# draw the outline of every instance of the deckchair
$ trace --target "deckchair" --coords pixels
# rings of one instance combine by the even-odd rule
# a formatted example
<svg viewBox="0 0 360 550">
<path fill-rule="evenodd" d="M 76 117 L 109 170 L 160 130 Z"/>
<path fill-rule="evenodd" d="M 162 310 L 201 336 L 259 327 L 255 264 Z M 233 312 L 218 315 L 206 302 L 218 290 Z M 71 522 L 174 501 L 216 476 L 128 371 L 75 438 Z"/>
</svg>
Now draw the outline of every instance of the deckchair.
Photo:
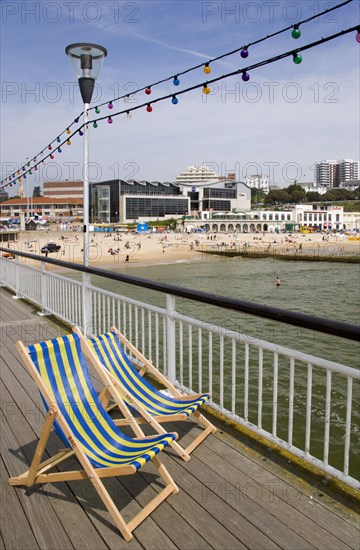
<svg viewBox="0 0 360 550">
<path fill-rule="evenodd" d="M 177 433 L 168 433 L 138 438 L 129 438 L 115 424 L 102 405 L 92 384 L 78 335 L 71 334 L 26 347 L 21 341 L 16 344 L 24 363 L 39 389 L 47 411 L 47 415 L 30 468 L 20 476 L 9 478 L 9 484 L 13 486 L 21 485 L 30 486 L 36 483 L 43 483 L 89 479 L 127 542 L 133 538 L 132 532 L 158 505 L 172 493 L 178 493 L 177 486 L 157 456 L 169 443 L 176 439 Z M 100 479 L 108 477 L 134 474 L 151 459 L 166 485 L 131 521 L 126 522 Z M 67 447 L 45 461 L 41 462 L 50 433 L 53 427 Z M 70 456 L 75 456 L 81 465 L 81 470 L 47 472 Z"/>
<path fill-rule="evenodd" d="M 109 377 L 95 365 L 98 360 L 110 375 L 110 382 L 116 386 L 121 396 L 130 407 L 136 409 L 140 415 L 135 419 L 137 423 L 149 423 L 159 433 L 164 433 L 161 423 L 186 420 L 192 415 L 197 423 L 205 429 L 185 448 L 175 441 L 170 443 L 171 447 L 186 461 L 190 459 L 190 453 L 211 433 L 215 433 L 216 429 L 197 409 L 211 397 L 208 393 L 192 395 L 184 395 L 170 383 L 168 379 L 159 372 L 150 361 L 143 356 L 114 326 L 109 332 L 85 341 L 77 327 L 72 328 L 82 339 L 83 351 L 85 355 L 97 369 L 105 384 L 109 384 Z M 146 372 L 150 373 L 156 380 L 166 388 L 166 393 L 160 391 L 143 376 Z M 102 402 L 105 407 L 109 405 L 110 396 L 107 385 L 101 395 Z M 137 369 L 130 360 L 124 348 L 128 349 L 140 364 L 141 370 Z M 127 418 L 123 420 L 115 420 L 117 425 L 129 424 Z M 132 419 L 131 427 L 135 427 Z"/>
</svg>

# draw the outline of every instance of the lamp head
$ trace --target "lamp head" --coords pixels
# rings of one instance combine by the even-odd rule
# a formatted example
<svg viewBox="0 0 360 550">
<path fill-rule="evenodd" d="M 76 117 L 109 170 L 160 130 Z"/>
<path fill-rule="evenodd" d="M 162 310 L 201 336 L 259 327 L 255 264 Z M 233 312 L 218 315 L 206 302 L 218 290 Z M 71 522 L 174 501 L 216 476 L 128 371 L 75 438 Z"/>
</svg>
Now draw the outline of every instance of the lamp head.
<svg viewBox="0 0 360 550">
<path fill-rule="evenodd" d="M 66 47 L 65 51 L 71 61 L 75 75 L 79 81 L 80 90 L 84 103 L 90 103 L 94 87 L 95 81 L 99 75 L 103 64 L 104 59 L 107 55 L 107 49 L 99 45 L 88 43 L 75 43 Z"/>
</svg>

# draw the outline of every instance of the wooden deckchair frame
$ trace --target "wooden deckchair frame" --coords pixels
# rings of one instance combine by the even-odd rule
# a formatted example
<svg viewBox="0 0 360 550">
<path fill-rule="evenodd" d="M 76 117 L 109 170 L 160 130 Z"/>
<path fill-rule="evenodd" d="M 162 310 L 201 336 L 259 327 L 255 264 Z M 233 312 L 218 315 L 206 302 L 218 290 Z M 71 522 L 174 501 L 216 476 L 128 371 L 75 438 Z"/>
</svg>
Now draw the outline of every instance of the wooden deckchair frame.
<svg viewBox="0 0 360 550">
<path fill-rule="evenodd" d="M 78 327 L 73 327 L 73 331 L 80 337 L 83 352 L 86 358 L 92 363 L 105 385 L 103 390 L 100 395 L 104 407 L 108 407 L 111 396 L 124 416 L 124 419 L 115 420 L 116 425 L 131 425 L 136 434 L 139 427 L 134 427 L 140 424 L 149 423 L 159 434 L 166 433 L 160 423 L 189 420 L 189 416 L 183 413 L 177 413 L 172 415 L 154 416 L 147 412 L 128 390 L 103 366 Z M 161 373 L 155 368 L 151 361 L 146 358 L 135 346 L 122 335 L 116 327 L 111 327 L 109 330 L 115 332 L 123 346 L 128 349 L 136 358 L 140 362 L 141 368 L 139 373 L 142 377 L 148 372 L 175 397 L 180 400 L 189 401 L 201 397 L 203 394 L 183 394 Z M 171 447 L 178 453 L 180 457 L 186 461 L 190 460 L 190 455 L 207 436 L 216 432 L 216 427 L 196 409 L 192 414 L 197 424 L 201 425 L 204 429 L 186 448 L 182 447 L 176 440 L 170 443 Z M 121 396 L 140 414 L 140 417 L 133 417 L 127 408 Z"/>
<path fill-rule="evenodd" d="M 29 469 L 19 476 L 11 477 L 7 482 L 12 486 L 24 485 L 29 487 L 36 483 L 43 483 L 87 479 L 91 482 L 125 540 L 129 541 L 133 538 L 132 531 L 172 493 L 177 494 L 179 489 L 165 467 L 157 456 L 151 459 L 165 484 L 164 488 L 127 523 L 116 506 L 101 480 L 103 478 L 135 474 L 137 470 L 134 465 L 123 465 L 111 467 L 97 468 L 92 465 L 82 448 L 78 445 L 76 437 L 66 421 L 60 413 L 49 390 L 44 383 L 36 367 L 30 357 L 28 349 L 19 341 L 16 346 L 27 369 L 47 403 L 49 408 L 41 434 Z M 59 424 L 73 449 L 64 449 L 45 461 L 41 462 L 49 436 L 55 419 Z M 83 469 L 63 472 L 47 473 L 52 468 L 71 456 L 75 456 L 78 460 Z"/>
</svg>

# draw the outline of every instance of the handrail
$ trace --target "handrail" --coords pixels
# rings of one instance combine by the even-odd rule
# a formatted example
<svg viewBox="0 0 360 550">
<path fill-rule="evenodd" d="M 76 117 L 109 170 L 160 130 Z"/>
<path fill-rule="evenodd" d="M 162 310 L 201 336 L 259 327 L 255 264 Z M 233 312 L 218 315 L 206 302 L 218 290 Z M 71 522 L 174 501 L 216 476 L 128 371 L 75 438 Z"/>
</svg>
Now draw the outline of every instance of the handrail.
<svg viewBox="0 0 360 550">
<path fill-rule="evenodd" d="M 304 313 L 292 311 L 257 303 L 209 293 L 176 286 L 168 283 L 152 281 L 147 279 L 126 275 L 99 268 L 87 267 L 81 264 L 48 258 L 7 248 L 0 247 L 0 252 L 8 252 L 14 255 L 86 273 L 99 276 L 172 295 L 194 300 L 203 303 L 237 311 L 279 322 L 340 337 L 354 341 L 360 341 L 360 326 L 349 323 L 333 320 Z"/>
</svg>

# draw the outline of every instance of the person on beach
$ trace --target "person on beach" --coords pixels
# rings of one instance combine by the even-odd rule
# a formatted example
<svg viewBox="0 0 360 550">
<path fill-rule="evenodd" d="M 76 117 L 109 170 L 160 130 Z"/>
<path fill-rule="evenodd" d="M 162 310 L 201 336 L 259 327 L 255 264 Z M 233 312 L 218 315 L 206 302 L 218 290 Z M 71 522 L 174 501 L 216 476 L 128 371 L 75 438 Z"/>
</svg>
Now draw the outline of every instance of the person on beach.
<svg viewBox="0 0 360 550">
<path fill-rule="evenodd" d="M 279 277 L 277 276 L 275 280 L 275 282 L 276 286 L 280 286 L 281 284 Z"/>
</svg>

